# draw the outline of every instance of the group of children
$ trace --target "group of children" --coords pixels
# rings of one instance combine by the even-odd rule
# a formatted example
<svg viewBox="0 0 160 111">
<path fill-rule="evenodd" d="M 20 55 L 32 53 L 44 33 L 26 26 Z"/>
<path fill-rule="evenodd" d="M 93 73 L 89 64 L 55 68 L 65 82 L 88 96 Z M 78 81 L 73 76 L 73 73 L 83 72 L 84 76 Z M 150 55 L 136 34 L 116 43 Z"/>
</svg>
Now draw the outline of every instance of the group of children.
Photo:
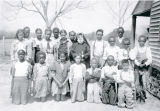
<svg viewBox="0 0 160 111">
<path fill-rule="evenodd" d="M 12 66 L 11 71 L 12 79 L 11 90 L 12 104 L 27 104 L 28 98 L 28 93 L 32 93 L 32 96 L 39 99 L 43 102 L 45 102 L 49 94 L 55 97 L 55 101 L 62 101 L 66 100 L 66 95 L 69 91 L 71 98 L 71 102 L 73 103 L 77 101 L 81 102 L 87 99 L 87 102 L 102 103 L 106 104 L 117 105 L 120 107 L 134 108 L 134 95 L 133 91 L 140 92 L 144 92 L 145 98 L 146 82 L 145 78 L 147 69 L 152 62 L 152 58 L 150 48 L 147 46 L 145 46 L 146 38 L 145 36 L 140 36 L 138 40 L 139 45 L 131 49 L 130 45 L 131 43 L 130 39 L 123 37 L 124 30 L 122 27 L 118 28 L 118 37 L 110 36 L 107 41 L 102 40 L 103 34 L 103 30 L 99 28 L 96 32 L 97 40 L 93 41 L 92 43 L 88 43 L 83 33 L 76 34 L 73 30 L 69 33 L 69 37 L 68 39 L 66 30 L 59 31 L 58 27 L 53 29 L 53 38 L 52 35 L 52 30 L 48 29 L 45 30 L 44 39 L 42 36 L 42 30 L 38 28 L 35 32 L 37 37 L 33 40 L 27 36 L 27 31 L 29 31 L 29 27 L 25 27 L 22 31 L 22 29 L 18 30 L 16 36 L 17 40 L 12 44 L 11 52 Z M 140 88 L 136 88 L 139 86 Z"/>
</svg>

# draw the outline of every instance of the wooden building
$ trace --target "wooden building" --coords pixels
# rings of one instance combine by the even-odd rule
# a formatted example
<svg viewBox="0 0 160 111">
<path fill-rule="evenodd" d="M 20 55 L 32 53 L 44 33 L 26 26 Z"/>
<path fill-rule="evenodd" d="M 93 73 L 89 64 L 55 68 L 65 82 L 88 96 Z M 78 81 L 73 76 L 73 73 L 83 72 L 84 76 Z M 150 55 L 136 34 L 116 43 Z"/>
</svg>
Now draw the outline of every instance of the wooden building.
<svg viewBox="0 0 160 111">
<path fill-rule="evenodd" d="M 136 30 L 136 18 L 139 16 L 150 17 L 149 35 L 148 39 L 149 41 L 149 45 L 151 48 L 153 61 L 152 62 L 152 66 L 151 64 L 152 69 L 149 82 L 150 82 L 148 89 L 148 91 L 154 95 L 155 96 L 159 98 L 160 98 L 160 0 L 152 0 L 148 1 L 144 0 L 140 0 L 137 4 L 135 8 L 132 13 L 132 24 L 133 36 L 133 40 L 135 40 Z"/>
</svg>

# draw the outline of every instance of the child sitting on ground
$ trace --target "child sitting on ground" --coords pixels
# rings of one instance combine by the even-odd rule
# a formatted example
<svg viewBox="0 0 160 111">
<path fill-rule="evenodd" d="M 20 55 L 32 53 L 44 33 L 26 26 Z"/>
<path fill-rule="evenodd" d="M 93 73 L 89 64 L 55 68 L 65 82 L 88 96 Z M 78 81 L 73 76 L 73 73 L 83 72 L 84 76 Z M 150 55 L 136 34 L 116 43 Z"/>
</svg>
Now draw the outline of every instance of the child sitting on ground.
<svg viewBox="0 0 160 111">
<path fill-rule="evenodd" d="M 102 68 L 101 74 L 102 90 L 102 103 L 107 104 L 116 105 L 117 101 L 117 93 L 116 88 L 117 90 L 117 84 L 115 82 L 115 78 L 117 74 L 118 70 L 117 66 L 114 65 L 114 61 L 115 61 L 113 56 L 111 55 L 108 56 L 106 61 L 107 61 L 106 65 Z"/>
<path fill-rule="evenodd" d="M 101 103 L 100 96 L 100 87 L 101 89 L 99 81 L 101 73 L 101 69 L 99 68 L 98 67 L 98 62 L 96 58 L 92 58 L 91 63 L 91 68 L 87 69 L 86 77 L 85 77 L 88 84 L 87 85 L 87 101 L 90 102 Z"/>
</svg>

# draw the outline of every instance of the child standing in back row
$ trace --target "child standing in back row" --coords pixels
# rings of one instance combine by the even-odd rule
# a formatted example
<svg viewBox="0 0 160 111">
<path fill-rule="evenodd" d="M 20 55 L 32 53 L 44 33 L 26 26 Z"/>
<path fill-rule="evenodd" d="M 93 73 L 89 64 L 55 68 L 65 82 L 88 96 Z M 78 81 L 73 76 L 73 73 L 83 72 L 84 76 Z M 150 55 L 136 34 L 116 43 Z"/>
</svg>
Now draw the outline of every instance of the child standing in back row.
<svg viewBox="0 0 160 111">
<path fill-rule="evenodd" d="M 86 66 L 82 63 L 81 62 L 81 55 L 76 55 L 75 58 L 75 63 L 71 65 L 70 70 L 70 74 L 69 79 L 71 90 L 71 100 L 73 103 L 77 101 L 84 101 L 85 86 L 85 82 L 84 78 L 86 73 Z"/>
<path fill-rule="evenodd" d="M 46 101 L 46 97 L 48 94 L 48 90 L 49 92 L 48 87 L 49 79 L 50 71 L 49 66 L 47 66 L 46 62 L 45 64 L 46 54 L 43 52 L 39 52 L 36 54 L 38 54 L 37 56 L 39 60 L 39 63 L 36 63 L 34 67 L 33 74 L 33 79 L 35 86 L 35 91 L 36 95 L 35 93 L 35 98 L 39 98 L 40 100 L 40 101 L 44 102 Z"/>
</svg>

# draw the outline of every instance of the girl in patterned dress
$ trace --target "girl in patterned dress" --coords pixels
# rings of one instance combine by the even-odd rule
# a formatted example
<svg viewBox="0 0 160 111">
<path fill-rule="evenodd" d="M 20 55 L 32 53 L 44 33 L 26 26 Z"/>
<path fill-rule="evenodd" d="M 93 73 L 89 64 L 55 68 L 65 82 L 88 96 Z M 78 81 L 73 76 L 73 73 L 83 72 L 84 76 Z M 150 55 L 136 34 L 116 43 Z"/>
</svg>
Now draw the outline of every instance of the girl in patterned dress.
<svg viewBox="0 0 160 111">
<path fill-rule="evenodd" d="M 46 63 L 45 64 L 46 54 L 43 52 L 38 52 L 38 56 L 37 56 L 39 59 L 39 63 L 36 63 L 34 67 L 33 74 L 33 79 L 35 86 L 35 98 L 39 98 L 40 100 L 40 101 L 44 102 L 46 101 L 46 97 L 48 94 L 48 81 L 50 73 L 50 70 Z"/>
<path fill-rule="evenodd" d="M 70 66 L 70 62 L 68 62 L 66 58 L 67 54 L 65 53 L 61 53 L 60 56 L 60 61 L 56 61 L 53 66 L 52 69 L 53 73 L 52 75 L 53 79 L 52 86 L 52 96 L 55 96 L 57 102 L 58 101 L 63 101 L 65 100 L 65 96 L 67 93 L 68 91 L 69 93 L 68 78 L 69 80 L 68 74 Z"/>
</svg>

